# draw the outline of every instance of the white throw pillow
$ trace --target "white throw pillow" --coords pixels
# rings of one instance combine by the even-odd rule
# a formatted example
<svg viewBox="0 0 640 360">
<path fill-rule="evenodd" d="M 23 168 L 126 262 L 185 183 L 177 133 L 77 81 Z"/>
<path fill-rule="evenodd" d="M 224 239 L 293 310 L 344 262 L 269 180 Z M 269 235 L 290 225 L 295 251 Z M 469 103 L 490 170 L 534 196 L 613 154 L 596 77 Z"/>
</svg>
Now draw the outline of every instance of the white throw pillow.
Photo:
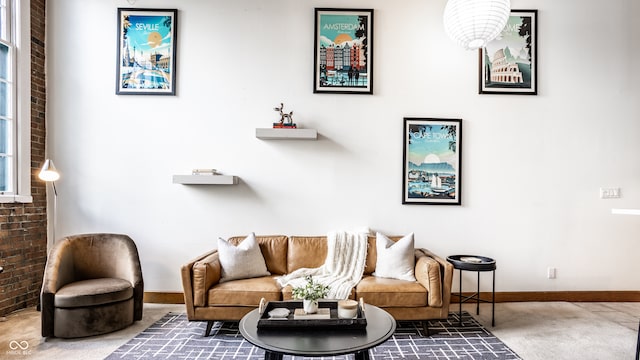
<svg viewBox="0 0 640 360">
<path fill-rule="evenodd" d="M 411 281 L 416 281 L 414 274 L 415 263 L 414 252 L 414 233 L 408 234 L 396 242 L 393 241 L 383 234 L 378 232 L 376 235 L 376 245 L 377 255 L 376 268 L 373 276 Z"/>
<path fill-rule="evenodd" d="M 220 282 L 271 275 L 267 269 L 265 261 L 254 233 L 250 233 L 241 243 L 236 246 L 224 239 L 218 238 L 218 245 L 219 259 L 222 269 Z"/>
</svg>

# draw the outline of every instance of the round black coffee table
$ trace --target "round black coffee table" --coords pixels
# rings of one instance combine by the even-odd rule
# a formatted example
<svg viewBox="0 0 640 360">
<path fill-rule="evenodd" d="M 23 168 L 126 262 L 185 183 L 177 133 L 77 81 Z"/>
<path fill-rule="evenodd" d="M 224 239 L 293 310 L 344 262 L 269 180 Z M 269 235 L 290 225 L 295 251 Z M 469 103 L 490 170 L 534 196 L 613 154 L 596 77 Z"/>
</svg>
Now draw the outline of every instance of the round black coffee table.
<svg viewBox="0 0 640 360">
<path fill-rule="evenodd" d="M 369 359 L 369 349 L 382 343 L 392 336 L 396 328 L 396 321 L 389 313 L 375 306 L 366 304 L 365 309 L 367 324 L 366 329 L 352 330 L 341 328 L 334 329 L 330 328 L 319 328 L 311 326 L 307 328 L 275 328 L 257 329 L 257 323 L 260 318 L 258 309 L 253 310 L 243 317 L 239 324 L 239 329 L 243 337 L 249 342 L 256 346 L 265 350 L 265 360 L 280 360 L 284 355 L 307 356 L 311 357 L 340 355 L 354 353 L 356 360 L 361 360 Z"/>
<path fill-rule="evenodd" d="M 462 326 L 462 303 L 471 300 L 476 300 L 477 309 L 475 313 L 479 314 L 479 302 L 485 302 L 492 303 L 492 326 L 495 326 L 495 279 L 496 261 L 493 259 L 488 257 L 475 255 L 453 255 L 446 258 L 451 263 L 455 269 L 459 269 L 459 294 L 457 295 L 459 298 L 459 318 L 460 326 Z M 473 271 L 477 272 L 477 292 L 465 298 L 462 295 L 462 271 Z M 480 298 L 480 272 L 485 272 L 488 271 L 493 271 L 492 300 L 490 301 Z"/>
</svg>

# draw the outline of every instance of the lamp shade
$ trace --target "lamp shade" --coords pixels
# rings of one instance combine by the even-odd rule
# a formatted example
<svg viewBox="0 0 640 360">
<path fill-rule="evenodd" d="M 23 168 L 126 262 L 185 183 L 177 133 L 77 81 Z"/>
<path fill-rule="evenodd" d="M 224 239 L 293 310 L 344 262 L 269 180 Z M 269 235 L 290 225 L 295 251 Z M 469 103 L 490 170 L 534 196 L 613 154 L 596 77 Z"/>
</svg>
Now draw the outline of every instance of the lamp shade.
<svg viewBox="0 0 640 360">
<path fill-rule="evenodd" d="M 44 164 L 39 174 L 39 178 L 44 181 L 49 182 L 58 180 L 60 177 L 60 175 L 56 169 L 53 163 L 50 159 L 46 159 Z"/>
<path fill-rule="evenodd" d="M 481 48 L 498 36 L 504 28 L 508 20 L 510 13 L 510 0 L 448 0 L 445 8 L 443 21 L 446 33 L 451 39 L 466 50 L 471 50 Z"/>
</svg>

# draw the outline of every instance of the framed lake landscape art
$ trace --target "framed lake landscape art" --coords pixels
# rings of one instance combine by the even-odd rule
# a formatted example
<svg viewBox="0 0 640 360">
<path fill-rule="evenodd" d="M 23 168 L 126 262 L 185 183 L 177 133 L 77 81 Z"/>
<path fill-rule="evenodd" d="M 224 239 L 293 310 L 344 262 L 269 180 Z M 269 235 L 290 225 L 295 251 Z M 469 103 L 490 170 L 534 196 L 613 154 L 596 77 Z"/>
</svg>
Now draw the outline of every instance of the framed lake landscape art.
<svg viewBox="0 0 640 360">
<path fill-rule="evenodd" d="M 480 50 L 479 69 L 480 76 L 479 89 L 479 94 L 510 94 L 537 95 L 537 10 L 512 10 L 506 26 L 499 36 Z"/>
<path fill-rule="evenodd" d="M 118 8 L 118 35 L 116 89 L 116 94 L 125 95 L 175 95 L 176 72 L 177 9 L 142 9 Z"/>
<path fill-rule="evenodd" d="M 408 118 L 404 118 L 403 181 L 403 204 L 461 205 L 461 153 L 462 119 Z"/>
<path fill-rule="evenodd" d="M 373 94 L 373 9 L 347 9 L 315 8 L 314 55 L 314 93 L 369 94 Z"/>
</svg>

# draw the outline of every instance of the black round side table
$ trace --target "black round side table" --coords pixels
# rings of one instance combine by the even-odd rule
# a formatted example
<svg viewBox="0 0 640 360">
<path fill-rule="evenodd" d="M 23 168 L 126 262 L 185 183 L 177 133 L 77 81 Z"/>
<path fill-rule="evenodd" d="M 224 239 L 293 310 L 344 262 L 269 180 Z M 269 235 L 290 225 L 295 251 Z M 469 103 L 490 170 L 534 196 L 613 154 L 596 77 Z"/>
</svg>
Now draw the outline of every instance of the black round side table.
<svg viewBox="0 0 640 360">
<path fill-rule="evenodd" d="M 446 258 L 451 263 L 455 269 L 459 270 L 459 294 L 457 295 L 459 298 L 459 316 L 460 326 L 462 326 L 462 303 L 463 303 L 469 300 L 476 300 L 477 306 L 476 313 L 479 314 L 479 306 L 480 302 L 492 303 L 492 326 L 495 326 L 495 278 L 496 262 L 494 259 L 487 257 L 475 255 L 453 255 Z M 473 271 L 477 272 L 477 292 L 467 297 L 462 297 L 462 271 Z M 491 301 L 480 298 L 480 272 L 484 272 L 488 271 L 493 271 L 492 299 Z"/>
</svg>

